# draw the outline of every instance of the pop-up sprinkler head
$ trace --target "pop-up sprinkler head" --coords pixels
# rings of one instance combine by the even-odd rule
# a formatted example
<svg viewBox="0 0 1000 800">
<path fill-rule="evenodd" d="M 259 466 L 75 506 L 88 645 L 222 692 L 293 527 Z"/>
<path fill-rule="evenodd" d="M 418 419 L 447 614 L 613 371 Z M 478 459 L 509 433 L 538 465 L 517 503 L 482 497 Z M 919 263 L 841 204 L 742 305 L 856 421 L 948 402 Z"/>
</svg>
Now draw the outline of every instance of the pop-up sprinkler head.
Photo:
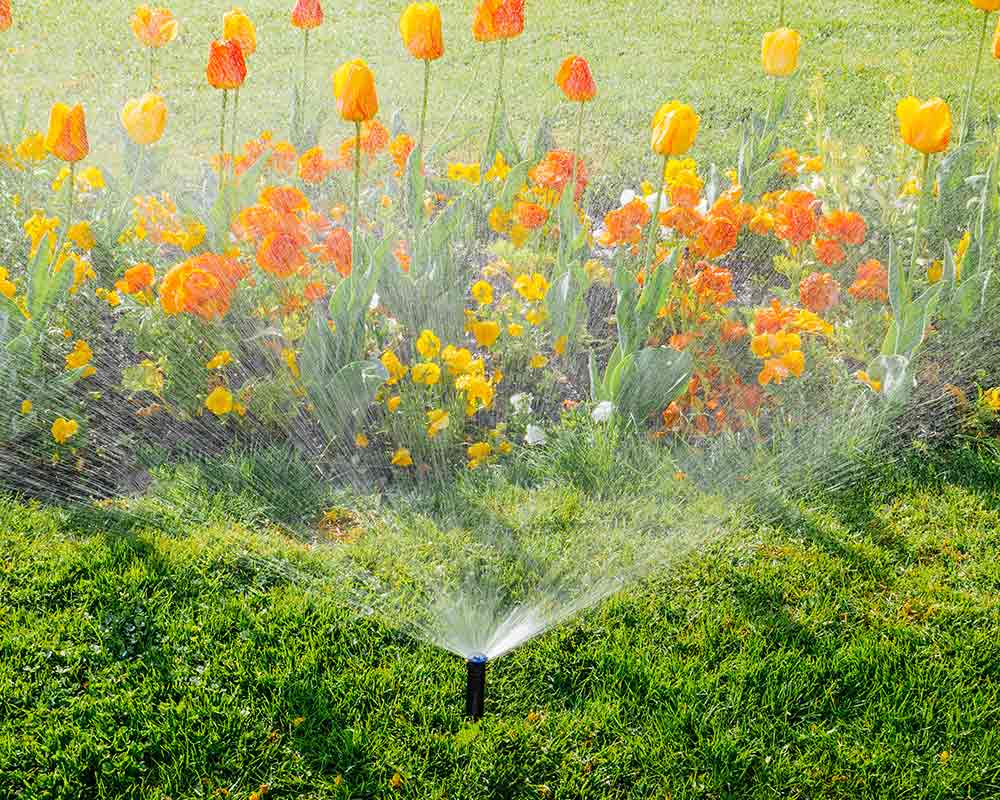
<svg viewBox="0 0 1000 800">
<path fill-rule="evenodd" d="M 487 656 L 479 654 L 471 657 L 466 661 L 467 671 L 466 716 L 474 720 L 478 720 L 483 716 L 485 688 L 485 679 L 487 660 Z"/>
</svg>

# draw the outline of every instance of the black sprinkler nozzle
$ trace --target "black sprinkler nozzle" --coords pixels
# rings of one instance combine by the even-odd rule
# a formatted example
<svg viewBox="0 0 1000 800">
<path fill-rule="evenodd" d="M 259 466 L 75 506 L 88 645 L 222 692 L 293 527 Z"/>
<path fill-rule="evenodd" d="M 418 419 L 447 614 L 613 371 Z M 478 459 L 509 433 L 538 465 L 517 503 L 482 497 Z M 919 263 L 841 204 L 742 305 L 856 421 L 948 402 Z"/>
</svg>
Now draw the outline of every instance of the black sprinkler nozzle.
<svg viewBox="0 0 1000 800">
<path fill-rule="evenodd" d="M 478 720 L 483 716 L 484 710 L 485 680 L 487 660 L 486 655 L 476 655 L 469 658 L 466 663 L 467 671 L 466 716 L 474 720 Z"/>
</svg>

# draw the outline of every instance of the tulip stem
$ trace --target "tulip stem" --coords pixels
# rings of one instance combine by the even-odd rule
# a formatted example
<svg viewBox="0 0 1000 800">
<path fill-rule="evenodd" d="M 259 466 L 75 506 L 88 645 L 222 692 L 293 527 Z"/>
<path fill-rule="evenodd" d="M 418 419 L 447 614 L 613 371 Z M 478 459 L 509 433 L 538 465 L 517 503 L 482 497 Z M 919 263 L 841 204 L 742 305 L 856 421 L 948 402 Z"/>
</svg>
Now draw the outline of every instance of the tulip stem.
<svg viewBox="0 0 1000 800">
<path fill-rule="evenodd" d="M 234 92 L 234 103 L 232 119 L 231 145 L 230 152 L 231 164 L 230 165 L 232 178 L 235 184 L 236 175 L 235 170 L 235 163 L 237 143 L 237 131 L 238 113 L 240 93 L 240 89 L 238 86 Z"/>
<path fill-rule="evenodd" d="M 352 221 L 352 234 L 351 238 L 352 256 L 352 270 L 353 268 L 353 255 L 357 250 L 358 245 L 356 240 L 358 227 L 359 213 L 360 180 L 361 158 L 361 122 L 356 122 L 355 152 L 354 155 L 354 199 Z"/>
<path fill-rule="evenodd" d="M 904 280 L 904 287 L 909 287 L 909 281 L 915 273 L 917 265 L 917 261 L 921 244 L 922 232 L 922 225 L 926 200 L 932 194 L 932 188 L 928 185 L 930 174 L 930 154 L 926 153 L 922 154 L 922 175 L 920 187 L 921 192 L 917 207 L 916 214 L 913 245 L 909 273 Z"/>
<path fill-rule="evenodd" d="M 970 126 L 969 114 L 971 109 L 971 101 L 981 68 L 986 39 L 988 33 L 989 11 L 983 11 L 983 21 L 976 62 L 972 76 L 968 85 L 961 120 L 961 127 L 959 133 L 959 147 L 963 144 L 967 130 Z"/>
<path fill-rule="evenodd" d="M 664 178 L 668 161 L 668 157 L 664 155 L 662 168 L 659 170 L 655 186 L 657 192 L 654 207 L 654 211 L 647 240 L 646 250 L 643 261 L 643 274 L 647 279 L 660 227 L 659 216 L 663 194 Z"/>
<path fill-rule="evenodd" d="M 498 116 L 501 110 L 502 106 L 503 75 L 505 62 L 506 44 L 506 39 L 502 39 L 500 46 L 497 88 L 487 147 L 492 147 L 494 152 L 485 153 L 484 162 L 491 163 L 495 156 L 498 121 Z"/>
<path fill-rule="evenodd" d="M 427 58 L 425 61 L 423 101 L 420 121 L 419 144 L 419 154 L 422 166 L 423 162 L 426 118 L 428 106 L 428 100 L 430 80 L 430 71 L 431 61 Z"/>
<path fill-rule="evenodd" d="M 578 118 L 576 141 L 573 158 L 572 181 L 570 185 L 575 200 L 577 181 L 577 176 L 578 162 L 583 159 L 580 153 L 582 140 L 582 136 L 585 102 L 579 102 L 580 107 Z"/>
<path fill-rule="evenodd" d="M 222 99 L 222 110 L 220 126 L 220 152 L 219 175 L 219 193 L 221 197 L 223 188 L 225 173 L 225 132 L 226 114 L 228 102 L 228 90 L 224 89 Z"/>
<path fill-rule="evenodd" d="M 147 49 L 149 54 L 148 61 L 149 83 L 149 90 L 152 91 L 155 85 L 154 63 L 155 49 L 151 47 Z"/>
<path fill-rule="evenodd" d="M 308 67 L 309 39 L 309 30 L 307 27 L 304 31 L 303 60 L 302 87 L 300 98 L 300 107 L 302 110 L 302 119 L 305 119 L 306 98 Z"/>
<path fill-rule="evenodd" d="M 785 0 L 779 0 L 779 28 L 784 27 L 785 13 Z"/>
<path fill-rule="evenodd" d="M 69 192 L 67 206 L 66 221 L 58 239 L 54 256 L 54 260 L 50 265 L 50 269 L 59 264 L 59 256 L 64 245 L 70 228 L 72 225 L 72 221 L 74 209 L 76 162 L 70 162 L 69 171 Z"/>
</svg>

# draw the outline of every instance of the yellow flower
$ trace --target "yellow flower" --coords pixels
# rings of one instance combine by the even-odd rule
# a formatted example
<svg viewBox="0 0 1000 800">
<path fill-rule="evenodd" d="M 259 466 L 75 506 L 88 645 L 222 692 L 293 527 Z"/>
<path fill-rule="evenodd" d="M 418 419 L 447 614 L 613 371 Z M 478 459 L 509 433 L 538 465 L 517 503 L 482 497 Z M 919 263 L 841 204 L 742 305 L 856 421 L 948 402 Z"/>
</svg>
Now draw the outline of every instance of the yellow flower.
<svg viewBox="0 0 1000 800">
<path fill-rule="evenodd" d="M 994 412 L 1000 413 L 1000 387 L 994 387 L 984 393 L 982 399 L 984 404 Z"/>
<path fill-rule="evenodd" d="M 512 226 L 510 232 L 510 238 L 513 245 L 518 249 L 522 247 L 529 237 L 531 232 L 527 227 L 519 223 Z"/>
<path fill-rule="evenodd" d="M 773 77 L 787 77 L 795 71 L 798 65 L 798 57 L 801 44 L 801 37 L 797 31 L 787 28 L 779 28 L 764 35 L 762 42 L 762 64 L 766 74 Z"/>
<path fill-rule="evenodd" d="M 86 365 L 92 360 L 93 356 L 92 350 L 85 341 L 80 340 L 75 343 L 74 350 L 65 357 L 66 371 L 77 369 Z"/>
<path fill-rule="evenodd" d="M 234 404 L 232 393 L 225 387 L 216 387 L 207 397 L 205 403 L 205 407 L 210 411 L 217 416 L 223 416 L 229 413 L 233 410 Z"/>
<path fill-rule="evenodd" d="M 540 369 L 544 367 L 548 364 L 548 358 L 542 354 L 535 354 L 531 359 L 529 363 L 530 367 L 534 369 Z"/>
<path fill-rule="evenodd" d="M 301 376 L 299 366 L 297 360 L 296 351 L 286 348 L 282 352 L 282 356 L 291 374 L 298 380 Z"/>
<path fill-rule="evenodd" d="M 4 296 L 8 299 L 13 299 L 16 293 L 16 285 L 8 279 L 8 269 L 0 267 L 0 296 Z"/>
<path fill-rule="evenodd" d="M 414 383 L 430 386 L 438 383 L 440 379 L 441 371 L 439 366 L 433 362 L 421 362 L 413 366 L 411 375 Z"/>
<path fill-rule="evenodd" d="M 35 163 L 42 161 L 47 157 L 47 151 L 45 147 L 45 138 L 43 134 L 39 132 L 35 132 L 25 137 L 18 145 L 16 151 L 17 157 L 23 161 Z"/>
<path fill-rule="evenodd" d="M 506 233 L 511 224 L 512 216 L 511 214 L 499 206 L 495 206 L 490 212 L 488 216 L 488 222 L 492 230 L 498 234 L 502 234 Z"/>
<path fill-rule="evenodd" d="M 955 253 L 955 258 L 956 280 L 960 281 L 962 274 L 965 256 L 971 244 L 971 233 L 966 231 L 956 248 Z"/>
<path fill-rule="evenodd" d="M 524 327 L 517 323 L 512 323 L 508 326 L 507 331 L 511 337 L 516 338 L 523 336 L 524 332 Z"/>
<path fill-rule="evenodd" d="M 859 371 L 854 375 L 859 381 L 866 384 L 876 393 L 881 392 L 882 386 L 881 382 L 870 377 L 866 371 Z"/>
<path fill-rule="evenodd" d="M 232 363 L 233 359 L 229 350 L 223 350 L 216 353 L 205 365 L 207 369 L 219 369 Z"/>
<path fill-rule="evenodd" d="M 477 442 L 467 448 L 467 455 L 470 460 L 482 460 L 488 457 L 492 452 L 492 448 L 490 444 L 486 442 Z"/>
<path fill-rule="evenodd" d="M 369 446 L 369 441 L 366 435 L 362 433 L 358 433 L 355 437 L 355 444 L 357 448 L 364 449 Z"/>
<path fill-rule="evenodd" d="M 403 468 L 409 467 L 413 465 L 413 461 L 411 455 L 410 450 L 406 448 L 399 448 L 394 453 L 391 460 L 391 464 L 398 467 Z"/>
<path fill-rule="evenodd" d="M 64 444 L 79 431 L 79 423 L 75 420 L 59 417 L 53 423 L 51 427 L 51 433 L 55 442 L 59 444 Z"/>
<path fill-rule="evenodd" d="M 498 445 L 498 449 L 500 453 L 505 455 L 510 453 L 512 450 L 512 444 L 508 441 L 504 440 Z"/>
<path fill-rule="evenodd" d="M 67 237 L 82 250 L 87 251 L 91 250 L 95 244 L 95 240 L 89 224 L 85 220 L 72 225 L 67 231 Z"/>
<path fill-rule="evenodd" d="M 41 211 L 37 211 L 24 223 L 24 230 L 31 242 L 31 257 L 33 258 L 37 252 L 43 239 L 49 238 L 50 247 L 55 247 L 56 233 L 61 221 L 57 218 L 48 218 Z"/>
<path fill-rule="evenodd" d="M 20 413 L 23 415 L 27 415 L 31 413 L 33 409 L 33 405 L 31 400 L 25 399 L 27 400 L 22 401 L 20 408 Z"/>
<path fill-rule="evenodd" d="M 387 399 L 386 403 L 387 409 L 391 412 L 395 412 L 398 408 L 401 402 L 401 398 L 398 394 Z"/>
<path fill-rule="evenodd" d="M 90 263 L 74 254 L 70 254 L 69 257 L 73 262 L 73 282 L 70 288 L 70 294 L 75 294 L 86 279 L 95 279 L 96 276 Z M 57 272 L 60 266 L 57 265 Z"/>
<path fill-rule="evenodd" d="M 440 432 L 448 427 L 450 420 L 450 416 L 447 411 L 440 409 L 436 409 L 431 411 L 427 412 L 428 427 L 427 428 L 427 435 L 429 439 L 434 439 Z"/>
<path fill-rule="evenodd" d="M 919 183 L 915 177 L 911 177 L 902 185 L 900 192 L 900 196 L 918 196 L 920 193 Z"/>
<path fill-rule="evenodd" d="M 558 337 L 554 344 L 553 348 L 555 353 L 560 356 L 564 354 L 568 343 L 568 337 L 564 335 L 559 337 Z"/>
<path fill-rule="evenodd" d="M 506 179 L 511 169 L 506 162 L 504 157 L 501 152 L 496 151 L 494 163 L 483 177 L 485 181 L 489 182 L 495 179 L 502 181 Z"/>
<path fill-rule="evenodd" d="M 691 107 L 675 100 L 664 104 L 656 113 L 652 122 L 651 149 L 660 156 L 676 156 L 684 154 L 693 146 L 700 126 L 700 118 Z"/>
<path fill-rule="evenodd" d="M 121 298 L 117 292 L 113 290 L 97 290 L 101 293 L 98 296 L 103 298 L 110 308 L 115 308 L 121 304 Z"/>
<path fill-rule="evenodd" d="M 472 286 L 471 291 L 474 298 L 479 305 L 483 306 L 492 304 L 494 298 L 492 286 L 487 281 L 479 280 Z"/>
<path fill-rule="evenodd" d="M 453 162 L 448 165 L 447 176 L 449 180 L 456 181 L 463 181 L 473 185 L 479 185 L 481 180 L 480 167 L 479 163 L 463 164 L 464 163 Z"/>
<path fill-rule="evenodd" d="M 927 276 L 929 283 L 934 284 L 940 281 L 943 276 L 943 264 L 941 260 L 935 260 L 928 269 Z"/>
<path fill-rule="evenodd" d="M 475 322 L 472 327 L 472 332 L 478 344 L 483 347 L 489 348 L 495 343 L 500 334 L 500 327 L 497 322 L 490 320 Z"/>
<path fill-rule="evenodd" d="M 425 329 L 421 333 L 417 340 L 416 345 L 417 352 L 425 359 L 432 359 L 436 357 L 440 351 L 441 345 L 440 339 L 429 329 Z"/>
<path fill-rule="evenodd" d="M 471 375 L 467 374 L 459 378 L 456 382 L 456 387 L 466 393 L 466 416 L 472 416 L 481 408 L 487 408 L 492 404 L 494 397 L 494 386 L 481 375 Z"/>
<path fill-rule="evenodd" d="M 83 192 L 91 192 L 105 188 L 105 182 L 102 171 L 94 165 L 81 170 L 77 177 L 77 188 Z"/>
<path fill-rule="evenodd" d="M 534 302 L 543 300 L 550 286 L 544 275 L 537 273 L 529 275 L 526 273 L 517 277 L 514 283 L 515 290 L 526 300 Z"/>
<path fill-rule="evenodd" d="M 441 354 L 442 359 L 448 367 L 449 371 L 452 376 L 456 376 L 464 374 L 473 360 L 471 352 L 465 348 L 456 348 L 452 345 L 448 345 L 444 349 Z"/>
<path fill-rule="evenodd" d="M 407 368 L 403 365 L 395 354 L 390 349 L 383 353 L 380 360 L 383 365 L 389 374 L 388 385 L 393 385 L 399 382 L 407 373 Z"/>
<path fill-rule="evenodd" d="M 548 313 L 546 308 L 542 307 L 536 307 L 529 310 L 525 315 L 526 320 L 531 324 L 535 326 L 540 325 L 548 319 Z"/>
</svg>

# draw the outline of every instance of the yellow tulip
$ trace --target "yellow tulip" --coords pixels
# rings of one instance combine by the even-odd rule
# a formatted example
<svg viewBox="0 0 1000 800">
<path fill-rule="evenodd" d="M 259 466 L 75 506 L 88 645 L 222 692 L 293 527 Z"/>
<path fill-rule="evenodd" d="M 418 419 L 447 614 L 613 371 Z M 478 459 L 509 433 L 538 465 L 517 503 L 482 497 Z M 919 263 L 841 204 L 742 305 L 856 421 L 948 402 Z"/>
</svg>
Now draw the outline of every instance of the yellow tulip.
<svg viewBox="0 0 1000 800">
<path fill-rule="evenodd" d="M 900 101 L 897 106 L 897 115 L 900 125 L 900 133 L 905 143 L 924 154 L 936 153 L 946 150 L 949 144 L 952 126 L 952 121 L 948 104 L 939 98 L 934 98 L 922 103 L 917 98 L 910 96 Z"/>
<path fill-rule="evenodd" d="M 130 138 L 138 145 L 151 145 L 160 139 L 164 131 L 167 115 L 166 103 L 160 95 L 153 93 L 148 93 L 139 98 L 133 98 L 126 102 L 121 113 L 121 122 Z"/>
<path fill-rule="evenodd" d="M 256 51 L 257 43 L 255 26 L 247 14 L 241 8 L 235 7 L 223 16 L 223 39 L 234 41 L 239 45 L 244 56 L 249 57 Z"/>
<path fill-rule="evenodd" d="M 801 36 L 797 31 L 787 28 L 779 28 L 764 35 L 762 42 L 762 62 L 764 70 L 771 77 L 787 77 L 797 69 L 799 52 L 801 45 Z"/>
<path fill-rule="evenodd" d="M 676 101 L 671 101 L 662 106 L 655 115 L 652 124 L 651 149 L 660 156 L 679 156 L 687 152 L 694 144 L 700 124 L 700 118 L 690 106 Z"/>
</svg>

